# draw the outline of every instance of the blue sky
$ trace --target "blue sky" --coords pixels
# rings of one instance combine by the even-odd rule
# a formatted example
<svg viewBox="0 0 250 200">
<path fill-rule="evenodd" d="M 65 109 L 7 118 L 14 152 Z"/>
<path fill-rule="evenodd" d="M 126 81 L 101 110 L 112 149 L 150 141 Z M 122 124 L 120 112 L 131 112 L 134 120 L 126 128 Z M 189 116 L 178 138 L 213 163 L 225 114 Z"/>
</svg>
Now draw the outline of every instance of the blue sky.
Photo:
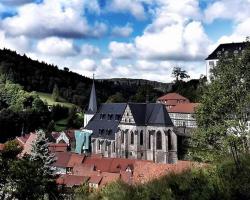
<svg viewBox="0 0 250 200">
<path fill-rule="evenodd" d="M 0 0 L 0 48 L 9 48 L 35 59 L 58 65 L 60 68 L 67 67 L 71 70 L 90 77 L 95 73 L 97 78 L 111 78 L 116 77 L 141 78 L 165 82 L 172 81 L 171 73 L 173 66 L 181 66 L 194 78 L 199 78 L 201 74 L 205 74 L 205 64 L 204 59 L 219 43 L 244 41 L 250 32 L 250 0 L 244 0 L 125 0 L 8 0 Z"/>
</svg>

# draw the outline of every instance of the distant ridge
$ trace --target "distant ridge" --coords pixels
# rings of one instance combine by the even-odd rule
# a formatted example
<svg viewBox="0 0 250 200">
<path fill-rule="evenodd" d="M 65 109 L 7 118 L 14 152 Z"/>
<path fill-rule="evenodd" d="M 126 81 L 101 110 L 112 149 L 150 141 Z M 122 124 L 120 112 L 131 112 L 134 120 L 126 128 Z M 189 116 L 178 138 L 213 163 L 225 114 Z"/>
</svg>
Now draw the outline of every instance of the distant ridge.
<svg viewBox="0 0 250 200">
<path fill-rule="evenodd" d="M 98 81 L 108 81 L 112 82 L 116 85 L 125 86 L 131 86 L 135 85 L 137 86 L 150 85 L 154 87 L 154 88 L 163 92 L 168 92 L 172 90 L 173 83 L 164 83 L 156 81 L 152 81 L 144 79 L 140 79 L 124 78 L 111 78 L 109 79 L 98 79 Z"/>
</svg>

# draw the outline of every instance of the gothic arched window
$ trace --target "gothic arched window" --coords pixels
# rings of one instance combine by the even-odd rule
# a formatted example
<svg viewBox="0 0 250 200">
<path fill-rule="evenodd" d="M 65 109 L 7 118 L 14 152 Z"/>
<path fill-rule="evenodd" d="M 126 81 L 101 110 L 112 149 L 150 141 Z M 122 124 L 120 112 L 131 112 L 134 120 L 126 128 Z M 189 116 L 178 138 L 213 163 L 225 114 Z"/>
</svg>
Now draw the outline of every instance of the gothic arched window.
<svg viewBox="0 0 250 200">
<path fill-rule="evenodd" d="M 171 134 L 171 132 L 172 131 L 168 130 L 168 150 L 171 150 L 172 148 Z"/>
<path fill-rule="evenodd" d="M 130 143 L 132 146 L 134 143 L 134 134 L 131 130 L 131 134 Z"/>
<path fill-rule="evenodd" d="M 121 135 L 121 143 L 124 143 L 124 132 L 122 130 Z"/>
<path fill-rule="evenodd" d="M 160 131 L 159 130 L 156 134 L 156 145 L 157 149 L 162 149 L 162 135 Z"/>
<path fill-rule="evenodd" d="M 143 131 L 141 131 L 140 134 L 140 145 L 143 145 Z"/>
<path fill-rule="evenodd" d="M 151 136 L 149 132 L 148 135 L 148 149 L 151 149 Z"/>
</svg>

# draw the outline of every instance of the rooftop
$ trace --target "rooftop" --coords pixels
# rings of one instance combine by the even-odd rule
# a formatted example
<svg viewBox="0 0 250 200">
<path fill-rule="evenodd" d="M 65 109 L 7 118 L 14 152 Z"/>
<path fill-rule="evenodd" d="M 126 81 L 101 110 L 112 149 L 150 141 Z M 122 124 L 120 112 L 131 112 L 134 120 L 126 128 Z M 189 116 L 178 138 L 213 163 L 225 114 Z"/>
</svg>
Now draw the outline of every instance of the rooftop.
<svg viewBox="0 0 250 200">
<path fill-rule="evenodd" d="M 177 105 L 169 109 L 169 113 L 195 113 L 195 109 L 198 107 L 199 103 L 180 103 L 182 104 L 177 104 Z"/>
<path fill-rule="evenodd" d="M 238 43 L 228 43 L 220 44 L 208 57 L 204 60 L 220 59 L 218 58 L 226 54 L 233 55 L 236 51 L 239 55 L 240 52 L 241 54 L 243 49 L 244 50 L 246 48 L 247 44 L 246 42 L 242 42 Z"/>
<path fill-rule="evenodd" d="M 184 100 L 189 102 L 189 100 L 185 97 L 184 97 L 181 95 L 177 93 L 169 93 L 167 94 L 162 96 L 157 99 L 158 100 Z"/>
</svg>

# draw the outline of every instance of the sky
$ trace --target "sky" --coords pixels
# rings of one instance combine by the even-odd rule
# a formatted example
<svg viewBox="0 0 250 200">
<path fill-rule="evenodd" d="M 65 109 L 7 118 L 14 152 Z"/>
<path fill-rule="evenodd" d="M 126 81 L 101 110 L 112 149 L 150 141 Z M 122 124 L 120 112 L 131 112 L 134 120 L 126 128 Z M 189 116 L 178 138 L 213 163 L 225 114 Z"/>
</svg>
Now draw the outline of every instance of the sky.
<svg viewBox="0 0 250 200">
<path fill-rule="evenodd" d="M 174 79 L 171 75 L 173 67 L 177 66 L 185 69 L 192 78 L 199 78 L 202 74 L 205 75 L 206 69 L 204 60 L 220 43 L 235 42 L 243 42 L 250 33 L 250 0 L 0 0 L 0 48 L 8 48 L 16 51 L 21 54 L 25 54 L 30 58 L 56 65 L 60 68 L 68 67 L 70 70 L 91 78 L 94 72 L 96 78 L 140 78 L 164 82 L 170 82 Z"/>
</svg>

